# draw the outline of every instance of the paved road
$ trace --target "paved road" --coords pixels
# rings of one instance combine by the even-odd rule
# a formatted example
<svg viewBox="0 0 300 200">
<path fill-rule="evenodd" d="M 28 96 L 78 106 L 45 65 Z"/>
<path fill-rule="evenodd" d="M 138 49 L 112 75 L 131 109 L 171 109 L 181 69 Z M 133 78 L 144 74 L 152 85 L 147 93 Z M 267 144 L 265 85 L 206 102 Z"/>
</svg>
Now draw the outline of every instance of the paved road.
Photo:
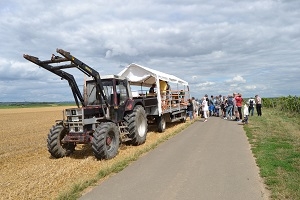
<svg viewBox="0 0 300 200">
<path fill-rule="evenodd" d="M 146 200 L 235 200 L 252 200 L 267 199 L 263 184 L 261 182 L 258 173 L 258 169 L 253 158 L 248 141 L 242 126 L 232 121 L 228 121 L 215 117 L 211 117 L 207 122 L 197 121 L 182 132 L 159 146 L 129 166 L 121 172 L 111 177 L 80 198 L 82 200 Z"/>
</svg>

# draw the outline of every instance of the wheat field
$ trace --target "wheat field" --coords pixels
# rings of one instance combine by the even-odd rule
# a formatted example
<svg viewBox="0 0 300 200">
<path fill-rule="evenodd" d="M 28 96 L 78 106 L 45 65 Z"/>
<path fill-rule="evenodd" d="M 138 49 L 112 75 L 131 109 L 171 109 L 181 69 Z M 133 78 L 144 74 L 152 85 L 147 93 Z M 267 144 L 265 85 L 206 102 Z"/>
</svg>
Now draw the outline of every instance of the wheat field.
<svg viewBox="0 0 300 200">
<path fill-rule="evenodd" d="M 0 199 L 10 200 L 11 199 L 55 199 L 61 193 L 69 190 L 74 184 L 95 178 L 100 169 L 106 168 L 121 160 L 125 157 L 133 154 L 140 149 L 152 144 L 164 135 L 171 134 L 174 130 L 182 128 L 185 125 L 181 123 L 174 123 L 167 126 L 167 130 L 162 134 L 157 133 L 149 128 L 147 139 L 145 144 L 138 146 L 128 146 L 122 145 L 117 156 L 114 159 L 101 161 L 96 160 L 89 145 L 78 145 L 75 152 L 70 157 L 66 157 L 59 159 L 55 159 L 51 157 L 47 150 L 47 145 L 46 141 L 49 130 L 55 123 L 55 120 L 62 119 L 62 110 L 66 107 L 44 107 L 42 108 L 0 109 Z"/>
</svg>

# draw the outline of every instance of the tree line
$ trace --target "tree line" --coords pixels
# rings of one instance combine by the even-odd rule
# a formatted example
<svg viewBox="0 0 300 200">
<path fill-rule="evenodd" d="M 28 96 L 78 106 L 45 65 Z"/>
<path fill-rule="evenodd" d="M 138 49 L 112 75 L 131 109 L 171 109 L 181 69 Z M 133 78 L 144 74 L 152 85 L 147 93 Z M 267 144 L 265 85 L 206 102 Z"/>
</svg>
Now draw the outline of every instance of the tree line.
<svg viewBox="0 0 300 200">
<path fill-rule="evenodd" d="M 270 108 L 275 108 L 280 110 L 281 111 L 286 111 L 296 113 L 300 113 L 300 98 L 296 96 L 292 96 L 290 95 L 285 97 L 269 98 L 262 98 L 263 106 L 263 107 Z"/>
</svg>

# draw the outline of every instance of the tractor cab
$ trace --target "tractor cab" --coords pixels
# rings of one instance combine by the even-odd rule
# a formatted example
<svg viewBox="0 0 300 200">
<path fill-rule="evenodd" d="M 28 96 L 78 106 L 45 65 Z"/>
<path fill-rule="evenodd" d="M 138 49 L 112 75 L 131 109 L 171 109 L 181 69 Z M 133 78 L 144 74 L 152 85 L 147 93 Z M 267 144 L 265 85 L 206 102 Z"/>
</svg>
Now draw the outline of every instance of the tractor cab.
<svg viewBox="0 0 300 200">
<path fill-rule="evenodd" d="M 104 76 L 101 80 L 103 87 L 103 92 L 107 99 L 110 106 L 119 106 L 125 104 L 125 103 L 128 98 L 132 98 L 131 95 L 130 87 L 128 87 L 128 81 L 125 79 L 120 79 L 118 76 L 114 75 L 110 75 L 108 76 Z M 100 93 L 101 92 L 97 91 L 97 84 L 95 80 L 88 80 L 85 82 L 84 95 L 85 101 L 85 105 L 89 106 L 98 105 L 104 105 L 104 101 L 102 103 L 99 95 Z"/>
</svg>

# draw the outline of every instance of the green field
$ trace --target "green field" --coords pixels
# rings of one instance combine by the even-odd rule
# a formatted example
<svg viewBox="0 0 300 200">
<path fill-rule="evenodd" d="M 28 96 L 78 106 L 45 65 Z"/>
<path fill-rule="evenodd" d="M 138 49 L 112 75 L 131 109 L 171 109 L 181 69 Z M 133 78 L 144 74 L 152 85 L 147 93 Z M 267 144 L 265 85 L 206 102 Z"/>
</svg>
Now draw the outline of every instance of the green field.
<svg viewBox="0 0 300 200">
<path fill-rule="evenodd" d="M 300 199 L 300 117 L 299 113 L 291 111 L 282 111 L 282 107 L 278 105 L 278 108 L 262 108 L 262 117 L 254 116 L 249 118 L 249 124 L 244 126 L 246 132 L 250 143 L 252 146 L 252 151 L 256 158 L 256 162 L 260 169 L 261 178 L 263 177 L 268 188 L 271 192 L 271 199 L 276 199 L 281 200 L 283 199 L 296 200 Z"/>
</svg>

